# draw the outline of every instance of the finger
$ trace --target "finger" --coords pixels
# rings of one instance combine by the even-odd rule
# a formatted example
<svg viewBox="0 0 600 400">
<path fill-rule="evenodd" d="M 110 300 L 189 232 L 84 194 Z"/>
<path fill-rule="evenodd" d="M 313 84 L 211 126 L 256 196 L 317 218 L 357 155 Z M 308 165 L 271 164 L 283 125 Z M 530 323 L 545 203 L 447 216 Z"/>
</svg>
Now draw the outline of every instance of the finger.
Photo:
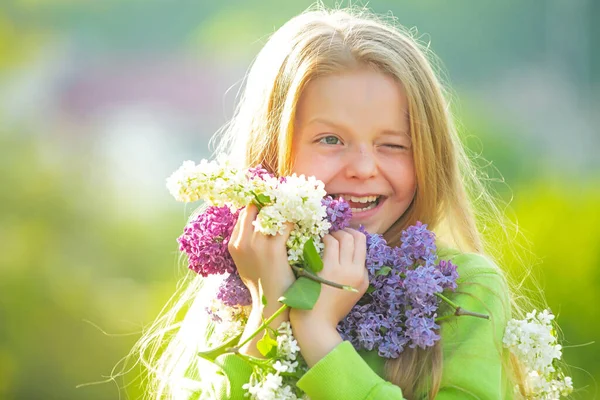
<svg viewBox="0 0 600 400">
<path fill-rule="evenodd" d="M 366 236 L 361 232 L 351 228 L 345 228 L 344 230 L 354 237 L 354 245 L 353 262 L 360 265 L 364 265 L 366 260 Z"/>
<path fill-rule="evenodd" d="M 251 219 L 250 220 L 250 224 L 255 219 L 258 213 L 258 208 L 255 204 L 251 203 L 244 209 L 246 210 L 247 218 Z"/>
<path fill-rule="evenodd" d="M 329 265 L 338 265 L 340 261 L 339 258 L 339 244 L 338 240 L 331 235 L 329 233 L 323 237 L 324 249 L 323 255 L 324 269 Z"/>
<path fill-rule="evenodd" d="M 281 242 L 286 243 L 295 227 L 295 224 L 291 222 L 287 222 L 283 224 L 283 228 L 281 233 L 276 234 L 272 236 L 267 234 L 267 238 L 277 243 Z"/>
<path fill-rule="evenodd" d="M 290 222 L 288 222 L 284 224 L 284 228 L 283 232 L 279 235 L 284 243 L 287 242 L 292 232 L 295 228 L 295 224 Z"/>
<path fill-rule="evenodd" d="M 238 245 L 240 234 L 241 229 L 242 221 L 241 221 L 245 213 L 246 213 L 245 208 L 242 208 L 239 213 L 235 224 L 233 229 L 229 240 L 228 247 L 229 251 L 231 252 L 233 247 L 234 248 L 238 246 Z"/>
<path fill-rule="evenodd" d="M 246 246 L 250 244 L 252 236 L 254 229 L 252 223 L 256 217 L 258 211 L 256 207 L 252 203 L 243 209 L 240 213 L 238 220 L 239 229 L 237 241 L 238 246 L 242 245 Z"/>
<path fill-rule="evenodd" d="M 250 235 L 254 231 L 253 222 L 256 218 L 258 211 L 257 207 L 253 204 L 249 204 L 244 210 L 245 212 L 242 218 L 241 216 L 242 222 L 242 233 L 246 235 Z"/>
<path fill-rule="evenodd" d="M 273 252 L 273 254 L 281 254 L 282 250 L 286 255 L 287 253 L 286 244 L 294 228 L 295 224 L 290 222 L 288 222 L 283 225 L 283 229 L 282 233 L 278 233 L 274 235 L 266 235 L 259 232 L 255 231 L 253 238 L 253 244 L 255 248 L 268 249 L 270 253 Z"/>
<path fill-rule="evenodd" d="M 339 230 L 330 234 L 339 241 L 339 255 L 340 265 L 347 265 L 353 263 L 354 249 L 354 240 L 353 236 L 349 233 L 343 230 Z"/>
</svg>

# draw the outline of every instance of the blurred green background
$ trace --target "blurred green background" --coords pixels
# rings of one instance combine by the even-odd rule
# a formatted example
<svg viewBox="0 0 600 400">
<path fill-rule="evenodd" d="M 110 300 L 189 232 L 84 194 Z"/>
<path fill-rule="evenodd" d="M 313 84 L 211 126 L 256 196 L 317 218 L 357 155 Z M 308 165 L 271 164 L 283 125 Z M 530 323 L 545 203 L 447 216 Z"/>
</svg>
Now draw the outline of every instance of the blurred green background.
<svg viewBox="0 0 600 400">
<path fill-rule="evenodd" d="M 310 1 L 240 0 L 172 2 L 166 1 L 1 1 L 0 12 L 0 399 L 96 399 L 139 398 L 144 389 L 133 379 L 140 370 L 134 369 L 127 380 L 75 388 L 79 385 L 104 380 L 137 339 L 141 328 L 151 322 L 174 290 L 176 282 L 185 272 L 177 264 L 176 240 L 190 211 L 169 197 L 164 185 L 166 177 L 185 159 L 199 160 L 210 155 L 207 145 L 210 135 L 232 115 L 233 103 L 248 64 L 274 28 L 310 5 Z M 598 396 L 597 379 L 600 375 L 600 350 L 597 341 L 600 325 L 600 193 L 599 128 L 600 92 L 599 1 L 590 0 L 506 0 L 501 2 L 372 0 L 368 5 L 379 14 L 391 11 L 405 27 L 418 27 L 418 34 L 442 58 L 455 94 L 455 104 L 468 145 L 491 163 L 487 168 L 491 184 L 510 205 L 509 215 L 517 220 L 539 261 L 531 266 L 550 307 L 557 314 L 565 339 L 564 357 L 578 389 L 574 398 L 591 399 Z M 518 277 L 523 275 L 508 253 L 505 267 Z"/>
</svg>

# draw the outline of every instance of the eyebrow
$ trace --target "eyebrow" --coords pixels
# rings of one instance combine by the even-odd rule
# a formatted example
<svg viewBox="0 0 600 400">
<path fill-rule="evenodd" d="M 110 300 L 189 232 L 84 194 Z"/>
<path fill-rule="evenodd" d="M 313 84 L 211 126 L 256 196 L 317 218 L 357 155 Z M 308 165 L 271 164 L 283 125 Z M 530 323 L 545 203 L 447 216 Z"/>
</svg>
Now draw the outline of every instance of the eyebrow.
<svg viewBox="0 0 600 400">
<path fill-rule="evenodd" d="M 326 119 L 321 117 L 317 117 L 310 120 L 306 125 L 311 125 L 315 123 L 319 123 L 331 126 L 338 129 L 345 130 L 349 130 L 346 126 Z M 408 136 L 410 139 L 410 134 L 404 130 L 384 129 L 380 133 L 393 135 L 398 136 Z"/>
</svg>

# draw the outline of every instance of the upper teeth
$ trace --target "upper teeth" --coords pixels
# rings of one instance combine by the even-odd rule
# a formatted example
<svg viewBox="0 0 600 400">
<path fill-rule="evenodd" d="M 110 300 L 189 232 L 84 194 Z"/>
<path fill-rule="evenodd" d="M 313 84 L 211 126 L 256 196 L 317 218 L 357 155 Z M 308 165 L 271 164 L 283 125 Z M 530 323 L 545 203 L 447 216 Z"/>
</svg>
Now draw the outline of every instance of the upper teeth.
<svg viewBox="0 0 600 400">
<path fill-rule="evenodd" d="M 348 201 L 363 203 L 367 203 L 376 201 L 378 197 L 379 196 L 371 196 L 359 197 L 347 195 L 338 195 Z"/>
</svg>

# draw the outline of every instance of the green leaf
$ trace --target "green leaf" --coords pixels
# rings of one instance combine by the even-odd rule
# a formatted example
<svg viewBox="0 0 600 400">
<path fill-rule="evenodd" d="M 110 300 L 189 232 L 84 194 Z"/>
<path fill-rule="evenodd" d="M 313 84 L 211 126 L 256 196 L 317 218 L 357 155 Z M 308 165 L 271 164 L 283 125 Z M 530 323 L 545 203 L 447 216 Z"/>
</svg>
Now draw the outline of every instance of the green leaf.
<svg viewBox="0 0 600 400">
<path fill-rule="evenodd" d="M 314 306 L 320 294 L 321 288 L 321 284 L 305 277 L 299 277 L 286 291 L 282 297 L 277 300 L 287 305 L 292 308 L 307 310 L 311 310 Z"/>
<path fill-rule="evenodd" d="M 369 285 L 366 291 L 367 294 L 373 293 L 376 289 L 374 286 L 370 285 Z"/>
<path fill-rule="evenodd" d="M 267 306 L 267 299 L 265 295 L 263 294 L 261 297 L 261 301 L 263 306 Z"/>
<path fill-rule="evenodd" d="M 275 357 L 277 350 L 277 341 L 271 337 L 267 329 L 263 336 L 257 343 L 257 348 L 262 355 L 267 358 Z"/>
<path fill-rule="evenodd" d="M 263 206 L 272 202 L 271 198 L 268 195 L 264 194 L 260 194 L 255 196 L 257 200 L 260 204 L 259 205 Z"/>
<path fill-rule="evenodd" d="M 305 242 L 303 249 L 303 254 L 306 265 L 309 270 L 315 273 L 320 272 L 323 268 L 323 262 L 316 248 L 312 239 L 310 239 Z"/>
<path fill-rule="evenodd" d="M 223 353 L 227 349 L 234 346 L 238 342 L 241 337 L 241 333 L 223 344 L 216 348 L 205 351 L 201 351 L 197 353 L 197 355 L 209 361 L 214 362 L 215 358 Z"/>
<path fill-rule="evenodd" d="M 382 276 L 382 275 L 386 276 L 391 272 L 392 268 L 388 266 L 383 266 L 382 268 L 377 271 L 375 275 L 378 276 Z"/>
</svg>

